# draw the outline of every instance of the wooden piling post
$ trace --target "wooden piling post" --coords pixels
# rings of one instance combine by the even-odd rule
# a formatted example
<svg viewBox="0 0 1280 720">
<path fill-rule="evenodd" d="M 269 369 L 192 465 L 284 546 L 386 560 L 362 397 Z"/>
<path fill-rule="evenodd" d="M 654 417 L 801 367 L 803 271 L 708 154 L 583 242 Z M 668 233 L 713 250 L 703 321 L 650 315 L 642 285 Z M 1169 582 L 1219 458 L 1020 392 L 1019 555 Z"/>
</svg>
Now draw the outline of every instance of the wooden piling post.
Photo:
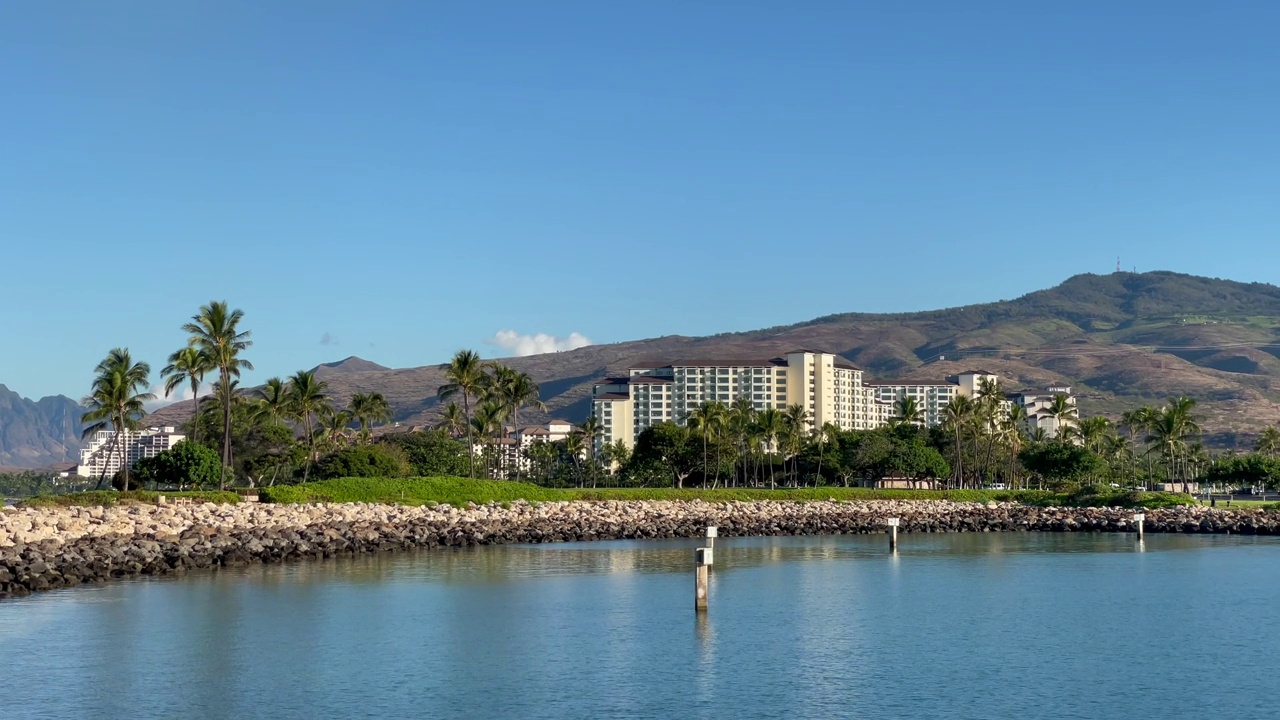
<svg viewBox="0 0 1280 720">
<path fill-rule="evenodd" d="M 1132 517 L 1136 525 L 1136 538 L 1139 542 L 1144 540 L 1144 529 L 1145 513 L 1137 513 Z"/>
<path fill-rule="evenodd" d="M 708 585 L 709 575 L 708 571 L 713 559 L 713 550 L 709 548 L 697 548 L 695 552 L 695 611 L 704 613 L 708 608 Z"/>
<path fill-rule="evenodd" d="M 896 552 L 897 548 L 897 534 L 900 523 L 900 518 L 890 518 L 887 520 L 889 540 L 889 548 L 891 552 Z"/>
</svg>

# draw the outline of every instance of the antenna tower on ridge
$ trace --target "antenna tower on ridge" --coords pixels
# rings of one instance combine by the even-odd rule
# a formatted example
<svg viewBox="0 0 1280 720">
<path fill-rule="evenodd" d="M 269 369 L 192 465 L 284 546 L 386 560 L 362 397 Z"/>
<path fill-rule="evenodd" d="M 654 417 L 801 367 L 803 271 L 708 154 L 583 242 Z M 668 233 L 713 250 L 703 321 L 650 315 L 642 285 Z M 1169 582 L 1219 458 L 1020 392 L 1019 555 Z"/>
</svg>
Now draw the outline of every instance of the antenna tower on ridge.
<svg viewBox="0 0 1280 720">
<path fill-rule="evenodd" d="M 1118 273 L 1122 272 L 1120 258 L 1121 257 L 1117 256 L 1117 259 L 1115 272 Z"/>
</svg>

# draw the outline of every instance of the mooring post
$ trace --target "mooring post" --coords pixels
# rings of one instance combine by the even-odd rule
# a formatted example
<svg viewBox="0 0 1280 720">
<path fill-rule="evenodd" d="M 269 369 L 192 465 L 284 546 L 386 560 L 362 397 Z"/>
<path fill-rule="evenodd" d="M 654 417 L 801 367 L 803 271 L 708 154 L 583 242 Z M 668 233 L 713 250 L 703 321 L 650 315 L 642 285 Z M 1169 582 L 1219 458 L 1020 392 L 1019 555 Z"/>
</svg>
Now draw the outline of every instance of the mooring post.
<svg viewBox="0 0 1280 720">
<path fill-rule="evenodd" d="M 1144 538 L 1144 529 L 1145 513 L 1137 513 L 1132 517 L 1136 525 L 1136 539 L 1141 542 Z"/>
<path fill-rule="evenodd" d="M 897 546 L 897 533 L 900 522 L 900 518 L 890 518 L 887 520 L 889 539 L 889 547 L 891 552 L 896 552 Z"/>
<path fill-rule="evenodd" d="M 695 552 L 695 611 L 704 613 L 708 608 L 708 570 L 713 560 L 713 548 L 697 548 Z"/>
<path fill-rule="evenodd" d="M 710 549 L 714 548 L 715 537 L 718 537 L 718 527 L 714 526 L 708 526 L 705 531 L 706 543 L 706 547 Z M 712 564 L 709 561 L 708 564 Z"/>
</svg>

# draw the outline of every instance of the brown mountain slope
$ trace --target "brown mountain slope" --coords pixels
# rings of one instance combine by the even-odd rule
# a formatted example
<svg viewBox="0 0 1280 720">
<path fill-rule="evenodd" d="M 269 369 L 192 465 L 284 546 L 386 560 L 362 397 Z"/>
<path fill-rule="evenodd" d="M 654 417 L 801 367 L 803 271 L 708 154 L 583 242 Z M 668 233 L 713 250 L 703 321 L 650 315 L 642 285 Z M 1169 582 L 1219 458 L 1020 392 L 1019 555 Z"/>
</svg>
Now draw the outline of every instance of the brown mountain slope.
<svg viewBox="0 0 1280 720">
<path fill-rule="evenodd" d="M 1210 442 L 1221 447 L 1240 444 L 1264 425 L 1280 420 L 1280 288 L 1163 272 L 1075 276 L 1059 286 L 1013 300 L 922 313 L 834 315 L 790 326 L 696 338 L 673 336 L 583 348 L 567 352 L 502 360 L 541 383 L 547 415 L 526 412 L 523 417 L 536 422 L 550 416 L 579 421 L 588 413 L 591 382 L 645 359 L 735 356 L 768 357 L 801 347 L 837 352 L 867 370 L 869 379 L 910 378 L 939 379 L 978 364 L 1002 375 L 1011 389 L 1040 387 L 1063 380 L 1075 386 L 1084 412 L 1115 415 L 1126 408 L 1184 394 L 1199 399 Z M 440 366 L 386 370 L 356 358 L 321 367 L 337 403 L 343 403 L 355 392 L 381 391 L 391 404 L 396 420 L 407 425 L 433 422 L 439 410 L 434 392 L 444 379 Z M 180 421 L 187 410 L 180 404 L 156 413 L 162 419 Z"/>
</svg>

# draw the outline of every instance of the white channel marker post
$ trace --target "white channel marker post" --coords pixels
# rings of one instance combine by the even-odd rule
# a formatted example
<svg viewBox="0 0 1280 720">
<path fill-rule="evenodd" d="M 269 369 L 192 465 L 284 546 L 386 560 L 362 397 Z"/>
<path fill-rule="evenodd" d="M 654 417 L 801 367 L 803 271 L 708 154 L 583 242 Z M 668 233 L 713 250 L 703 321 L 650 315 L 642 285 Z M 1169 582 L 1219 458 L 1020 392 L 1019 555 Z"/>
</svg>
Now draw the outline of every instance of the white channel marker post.
<svg viewBox="0 0 1280 720">
<path fill-rule="evenodd" d="M 714 526 L 708 526 L 705 531 L 706 545 L 709 548 L 714 548 L 714 544 L 715 540 L 718 536 L 718 527 Z M 711 564 L 710 560 L 707 564 Z"/>
<path fill-rule="evenodd" d="M 697 548 L 695 552 L 695 608 L 696 612 L 705 612 L 708 608 L 708 570 L 712 562 L 713 548 Z"/>
<path fill-rule="evenodd" d="M 1144 538 L 1144 529 L 1145 513 L 1134 513 L 1133 519 L 1136 524 L 1136 539 L 1141 542 Z"/>
<path fill-rule="evenodd" d="M 887 520 L 889 539 L 889 547 L 891 552 L 896 552 L 897 546 L 897 533 L 900 522 L 900 518 L 890 518 Z"/>
</svg>

